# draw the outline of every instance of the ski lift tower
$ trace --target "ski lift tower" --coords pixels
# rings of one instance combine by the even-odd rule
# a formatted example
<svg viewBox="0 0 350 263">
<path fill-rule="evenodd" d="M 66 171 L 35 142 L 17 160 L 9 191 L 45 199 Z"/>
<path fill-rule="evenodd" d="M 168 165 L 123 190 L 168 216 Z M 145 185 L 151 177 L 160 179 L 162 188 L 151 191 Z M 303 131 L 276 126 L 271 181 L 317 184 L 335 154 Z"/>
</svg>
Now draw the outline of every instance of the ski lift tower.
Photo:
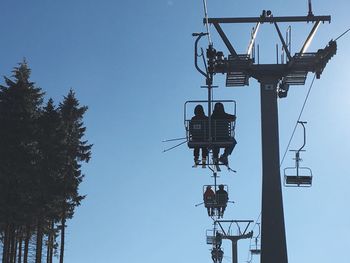
<svg viewBox="0 0 350 263">
<path fill-rule="evenodd" d="M 316 16 L 312 13 L 310 4 L 308 16 L 295 16 L 281 17 L 273 16 L 271 11 L 263 11 L 259 17 L 225 18 L 205 18 L 203 22 L 213 25 L 229 51 L 229 55 L 225 57 L 222 52 L 216 51 L 210 43 L 207 51 L 208 73 L 212 76 L 218 73 L 226 74 L 226 86 L 231 87 L 249 85 L 249 78 L 255 78 L 260 83 L 261 111 L 262 155 L 262 222 L 261 245 L 261 263 L 288 263 L 281 184 L 279 150 L 278 117 L 277 98 L 286 97 L 290 85 L 304 85 L 308 72 L 313 72 L 319 78 L 328 61 L 336 52 L 336 42 L 331 40 L 326 47 L 315 52 L 305 52 L 308 46 L 321 22 L 331 22 L 331 16 Z M 258 29 L 261 24 L 272 24 L 275 28 L 287 57 L 286 63 L 276 64 L 256 64 L 251 55 L 252 46 Z M 313 27 L 300 51 L 292 56 L 289 48 L 279 28 L 278 23 L 284 23 L 301 22 L 312 23 Z M 238 54 L 222 29 L 220 24 L 236 24 L 239 23 L 252 23 L 256 24 L 248 50 L 246 54 Z"/>
</svg>

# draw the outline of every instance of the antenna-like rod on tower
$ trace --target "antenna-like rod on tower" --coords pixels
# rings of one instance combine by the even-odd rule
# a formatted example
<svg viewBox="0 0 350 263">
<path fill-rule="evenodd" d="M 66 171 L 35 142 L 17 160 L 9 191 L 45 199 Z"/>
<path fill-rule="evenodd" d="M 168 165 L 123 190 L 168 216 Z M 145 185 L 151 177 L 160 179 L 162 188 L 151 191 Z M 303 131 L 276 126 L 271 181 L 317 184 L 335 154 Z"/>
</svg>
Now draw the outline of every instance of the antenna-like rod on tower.
<svg viewBox="0 0 350 263">
<path fill-rule="evenodd" d="M 308 16 L 313 16 L 312 7 L 312 5 L 311 0 L 308 0 L 308 10 L 309 8 L 308 12 Z"/>
</svg>

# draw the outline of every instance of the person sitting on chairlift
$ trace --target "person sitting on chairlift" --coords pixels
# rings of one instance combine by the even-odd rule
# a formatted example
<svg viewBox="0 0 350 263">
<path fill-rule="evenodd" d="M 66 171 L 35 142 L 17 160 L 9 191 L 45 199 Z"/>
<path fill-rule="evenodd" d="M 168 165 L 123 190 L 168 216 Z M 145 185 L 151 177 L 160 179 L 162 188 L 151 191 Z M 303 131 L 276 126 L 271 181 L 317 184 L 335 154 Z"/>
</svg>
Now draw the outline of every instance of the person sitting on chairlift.
<svg viewBox="0 0 350 263">
<path fill-rule="evenodd" d="M 222 244 L 223 235 L 218 231 L 216 231 L 215 240 L 215 246 L 216 248 L 220 248 Z"/>
<path fill-rule="evenodd" d="M 218 102 L 214 105 L 214 109 L 210 119 L 212 119 L 215 126 L 215 132 L 212 131 L 212 136 L 217 136 L 213 138 L 217 140 L 225 139 L 227 138 L 220 138 L 223 137 L 221 136 L 226 137 L 226 134 L 219 134 L 219 125 L 220 121 L 234 121 L 236 120 L 236 116 L 225 112 L 223 103 Z M 213 150 L 213 159 L 215 164 L 217 164 L 218 160 L 225 165 L 228 165 L 228 157 L 232 152 L 234 148 L 237 143 L 235 139 L 236 138 L 232 138 L 232 144 L 224 149 L 224 153 L 221 155 L 219 159 L 218 159 L 220 148 L 218 147 L 214 147 Z"/>
<path fill-rule="evenodd" d="M 221 248 L 213 248 L 211 252 L 212 256 L 212 259 L 214 263 L 221 263 L 223 258 L 224 253 Z"/>
<path fill-rule="evenodd" d="M 218 207 L 218 216 L 222 218 L 227 205 L 228 199 L 228 195 L 227 191 L 224 190 L 224 185 L 221 184 L 215 194 L 216 195 L 216 199 Z"/>
<path fill-rule="evenodd" d="M 202 133 L 200 139 L 204 141 L 205 140 L 208 138 L 205 138 L 206 134 L 206 125 L 205 125 L 208 119 L 208 118 L 205 114 L 202 105 L 201 106 L 200 104 L 196 106 L 194 110 L 194 115 L 191 120 L 200 121 L 204 121 L 199 124 L 199 125 L 203 125 L 201 128 Z M 206 159 L 208 154 L 208 150 L 205 146 L 201 148 L 202 152 L 202 168 L 205 168 L 206 166 Z M 194 154 L 194 163 L 195 163 L 194 167 L 196 167 L 199 163 L 200 147 L 195 147 L 193 152 Z M 194 139 L 196 138 L 191 138 Z"/>
<path fill-rule="evenodd" d="M 213 190 L 212 191 L 211 186 L 207 186 L 203 196 L 204 202 L 205 207 L 207 208 L 208 216 L 213 216 L 214 214 L 213 205 L 215 201 L 215 194 Z"/>
</svg>

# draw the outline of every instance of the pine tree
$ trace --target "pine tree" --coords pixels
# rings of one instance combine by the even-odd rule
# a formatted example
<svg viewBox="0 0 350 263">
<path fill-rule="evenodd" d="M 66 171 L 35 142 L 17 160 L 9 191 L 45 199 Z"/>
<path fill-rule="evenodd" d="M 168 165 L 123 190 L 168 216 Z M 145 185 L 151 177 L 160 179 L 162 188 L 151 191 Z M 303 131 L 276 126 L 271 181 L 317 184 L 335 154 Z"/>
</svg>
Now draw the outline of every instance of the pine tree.
<svg viewBox="0 0 350 263">
<path fill-rule="evenodd" d="M 39 180 L 42 184 L 38 184 L 42 192 L 41 203 L 44 213 L 42 213 L 43 220 L 40 233 L 42 237 L 45 231 L 48 235 L 47 250 L 47 261 L 52 261 L 54 247 L 56 234 L 54 224 L 61 219 L 62 205 L 62 192 L 64 191 L 63 172 L 65 157 L 65 136 L 63 128 L 63 124 L 61 116 L 57 109 L 55 109 L 52 98 L 50 99 L 44 109 L 39 121 L 40 133 L 39 145 L 41 160 L 40 165 Z M 42 246 L 42 238 L 39 240 L 41 243 L 37 246 Z M 38 257 L 42 250 L 38 251 Z"/>
<path fill-rule="evenodd" d="M 17 245 L 16 235 L 20 226 L 27 222 L 33 223 L 34 215 L 31 213 L 33 206 L 32 200 L 33 196 L 33 183 L 32 178 L 36 172 L 35 165 L 37 162 L 37 121 L 40 114 L 40 109 L 43 99 L 43 93 L 41 89 L 34 86 L 34 83 L 29 81 L 30 71 L 25 61 L 13 70 L 13 81 L 9 78 L 5 77 L 6 86 L 0 86 L 0 123 L 2 128 L 0 130 L 0 196 L 0 220 L 4 233 L 3 263 L 14 261 Z"/>
<path fill-rule="evenodd" d="M 87 106 L 80 106 L 78 101 L 75 97 L 74 91 L 70 90 L 68 94 L 59 106 L 61 116 L 65 140 L 64 139 L 65 149 L 65 159 L 63 169 L 62 180 L 64 189 L 62 199 L 61 230 L 60 263 L 63 263 L 64 253 L 66 220 L 73 216 L 75 207 L 79 206 L 85 196 L 80 195 L 78 189 L 83 177 L 80 167 L 81 167 L 80 162 L 88 162 L 91 156 L 91 149 L 92 145 L 87 143 L 87 141 L 83 140 L 86 129 L 83 123 L 83 116 L 87 109 Z"/>
<path fill-rule="evenodd" d="M 81 162 L 88 162 L 91 156 L 91 145 L 84 141 L 85 131 L 83 116 L 87 109 L 86 105 L 81 107 L 72 89 L 56 109 L 51 98 L 42 109 L 43 95 L 42 90 L 29 81 L 30 71 L 25 61 L 14 69 L 12 79 L 5 77 L 5 86 L 0 86 L 0 183 L 0 236 L 2 244 L 2 263 L 27 263 L 31 256 L 30 251 L 35 251 L 35 263 L 42 263 L 43 246 L 46 245 L 46 263 L 52 263 L 54 252 L 58 247 L 56 240 L 59 227 L 61 232 L 60 263 L 63 263 L 66 221 L 73 217 L 75 209 L 85 197 L 79 193 L 79 186 L 83 179 L 83 175 L 81 171 Z"/>
<path fill-rule="evenodd" d="M 57 222 L 59 218 L 59 201 L 62 182 L 60 182 L 62 166 L 63 166 L 64 155 L 63 146 L 63 134 L 60 115 L 56 109 L 55 109 L 53 100 L 49 99 L 48 103 L 44 108 L 38 122 L 38 147 L 39 161 L 37 165 L 37 169 L 38 171 L 35 178 L 36 182 L 36 188 L 35 192 L 37 193 L 35 202 L 37 209 L 36 213 L 37 217 L 37 240 L 36 263 L 41 263 L 43 240 L 44 235 L 46 232 L 50 240 L 52 240 L 52 223 Z M 52 242 L 48 242 L 48 249 L 53 249 L 53 245 Z"/>
</svg>

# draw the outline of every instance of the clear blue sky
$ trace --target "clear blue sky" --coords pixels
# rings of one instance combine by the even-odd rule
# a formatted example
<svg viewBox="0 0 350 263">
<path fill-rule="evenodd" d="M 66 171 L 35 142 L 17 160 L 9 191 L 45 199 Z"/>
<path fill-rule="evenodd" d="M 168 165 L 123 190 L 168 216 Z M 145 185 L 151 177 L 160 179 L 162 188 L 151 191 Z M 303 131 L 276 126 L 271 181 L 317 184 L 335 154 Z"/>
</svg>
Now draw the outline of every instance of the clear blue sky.
<svg viewBox="0 0 350 263">
<path fill-rule="evenodd" d="M 14 66 L 25 57 L 32 69 L 32 80 L 58 102 L 73 87 L 82 104 L 90 106 L 85 121 L 87 128 L 87 139 L 94 144 L 92 161 L 83 167 L 86 175 L 80 191 L 88 196 L 68 225 L 65 263 L 112 263 L 116 262 L 135 263 L 144 262 L 161 263 L 195 262 L 210 263 L 210 248 L 205 242 L 205 230 L 212 227 L 203 207 L 193 207 L 202 200 L 202 185 L 212 183 L 209 171 L 205 169 L 192 169 L 192 153 L 185 145 L 163 155 L 162 150 L 167 146 L 161 143 L 162 139 L 184 136 L 183 119 L 183 103 L 187 100 L 206 99 L 205 90 L 198 88 L 205 82 L 193 67 L 193 39 L 190 33 L 204 31 L 202 0 L 104 1 L 80 0 L 70 1 L 36 0 L 32 1 L 4 0 L 1 5 L 0 25 L 0 74 L 8 76 Z M 320 79 L 315 82 L 302 118 L 307 122 L 307 151 L 303 155 L 303 165 L 313 168 L 314 184 L 310 189 L 284 188 L 284 204 L 289 262 L 347 262 L 350 231 L 349 192 L 350 178 L 349 174 L 350 94 L 347 65 L 350 54 L 350 34 L 338 41 L 338 54 L 329 63 Z M 260 212 L 261 176 L 260 109 L 258 82 L 251 80 L 249 88 L 224 88 L 224 76 L 217 76 L 214 83 L 220 87 L 213 96 L 217 99 L 235 99 L 237 103 L 237 146 L 230 160 L 237 174 L 222 173 L 219 182 L 229 185 L 230 197 L 237 203 L 227 209 L 226 219 L 256 219 Z M 263 9 L 270 9 L 275 16 L 307 14 L 307 0 L 263 1 L 224 0 L 218 1 L 208 0 L 209 17 L 259 16 Z M 338 36 L 350 26 L 349 17 L 350 4 L 348 0 L 328 1 L 313 1 L 313 12 L 318 15 L 332 15 L 332 24 L 322 24 L 309 51 L 325 47 L 329 40 Z M 305 87 L 291 87 L 288 98 L 279 101 L 280 123 L 280 148 L 283 155 L 313 75 L 309 75 Z M 275 44 L 279 41 L 271 25 L 262 25 L 258 40 L 261 50 L 260 63 L 275 62 Z M 238 51 L 244 52 L 248 42 L 251 25 L 240 27 L 225 27 Z M 312 25 L 303 24 L 293 27 L 292 52 L 298 51 Z M 239 243 L 239 263 L 247 260 L 249 241 Z M 215 48 L 227 53 L 215 31 L 211 28 Z M 229 243 L 224 243 L 225 262 L 231 262 Z M 298 132 L 290 147 L 298 147 L 302 141 Z M 293 165 L 292 156 L 288 154 L 282 168 Z"/>
</svg>

